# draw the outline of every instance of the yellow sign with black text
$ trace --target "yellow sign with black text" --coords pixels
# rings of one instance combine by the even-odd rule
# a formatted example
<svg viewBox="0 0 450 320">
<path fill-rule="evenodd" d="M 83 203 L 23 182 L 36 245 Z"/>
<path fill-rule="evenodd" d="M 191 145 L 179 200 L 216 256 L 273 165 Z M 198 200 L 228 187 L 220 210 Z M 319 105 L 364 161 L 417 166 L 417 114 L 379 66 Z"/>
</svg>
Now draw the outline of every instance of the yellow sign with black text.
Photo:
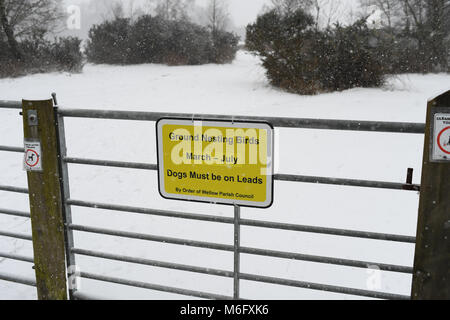
<svg viewBox="0 0 450 320">
<path fill-rule="evenodd" d="M 226 204 L 263 208 L 271 207 L 273 200 L 273 128 L 268 123 L 260 122 L 203 121 L 176 119 L 160 119 L 157 124 L 159 191 L 164 198 L 191 201 Z"/>
</svg>

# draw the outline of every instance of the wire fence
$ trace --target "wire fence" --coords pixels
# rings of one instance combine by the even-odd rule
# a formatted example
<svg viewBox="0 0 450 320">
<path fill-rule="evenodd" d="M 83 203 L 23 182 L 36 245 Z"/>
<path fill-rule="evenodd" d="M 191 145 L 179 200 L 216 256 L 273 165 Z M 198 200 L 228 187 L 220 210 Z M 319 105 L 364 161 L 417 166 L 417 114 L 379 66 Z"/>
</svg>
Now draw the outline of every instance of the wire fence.
<svg viewBox="0 0 450 320">
<path fill-rule="evenodd" d="M 66 239 L 67 265 L 76 266 L 76 255 L 94 258 L 189 272 L 229 278 L 233 278 L 233 296 L 226 296 L 147 283 L 83 272 L 68 271 L 68 275 L 104 282 L 207 299 L 240 299 L 240 284 L 242 280 L 344 294 L 382 299 L 410 299 L 409 296 L 308 282 L 242 273 L 240 269 L 240 256 L 243 254 L 365 269 L 375 266 L 384 271 L 408 274 L 412 274 L 413 267 L 373 262 L 303 254 L 247 247 L 240 245 L 241 226 L 345 237 L 414 244 L 416 238 L 411 236 L 330 228 L 254 220 L 241 218 L 241 208 L 234 205 L 234 217 L 227 217 L 118 205 L 86 201 L 71 198 L 68 171 L 68 164 L 158 171 L 158 164 L 126 162 L 95 159 L 84 159 L 67 156 L 64 123 L 64 118 L 80 118 L 143 121 L 156 121 L 163 117 L 221 120 L 266 121 L 279 128 L 290 128 L 376 132 L 385 132 L 403 134 L 424 134 L 425 124 L 416 123 L 380 122 L 262 117 L 213 115 L 174 114 L 164 113 L 54 108 L 57 116 L 61 170 Z M 72 207 L 82 207 L 129 213 L 232 225 L 234 232 L 233 244 L 222 244 L 159 236 L 80 225 L 72 223 Z M 81 249 L 75 246 L 73 231 L 109 236 L 214 250 L 233 253 L 233 270 L 223 270 L 199 267 Z M 408 182 L 404 183 L 281 174 L 274 175 L 274 180 L 296 183 L 307 183 L 411 191 L 420 191 L 420 185 Z M 0 273 L 0 279 L 35 286 L 33 281 Z M 33 264 L 33 258 L 0 252 L 1 257 Z M 0 185 L 0 191 L 28 194 L 28 189 L 16 186 Z M 0 236 L 30 241 L 33 237 L 0 230 Z M 0 214 L 30 218 L 30 213 L 0 208 Z M 21 103 L 0 101 L 0 108 L 21 109 Z M 24 147 L 8 146 L 0 146 L 0 151 L 22 153 Z M 90 299 L 72 287 L 69 295 L 74 299 Z"/>
</svg>

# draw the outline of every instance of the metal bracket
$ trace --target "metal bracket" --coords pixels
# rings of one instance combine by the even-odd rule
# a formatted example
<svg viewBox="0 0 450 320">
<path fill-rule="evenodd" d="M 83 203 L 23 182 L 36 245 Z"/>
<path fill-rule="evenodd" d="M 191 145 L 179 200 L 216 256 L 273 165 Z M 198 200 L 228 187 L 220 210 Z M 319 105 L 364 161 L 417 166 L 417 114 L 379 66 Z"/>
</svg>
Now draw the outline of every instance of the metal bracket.
<svg viewBox="0 0 450 320">
<path fill-rule="evenodd" d="M 28 110 L 27 114 L 28 120 L 28 125 L 31 126 L 37 126 L 38 124 L 38 118 L 37 111 L 35 110 Z"/>
<path fill-rule="evenodd" d="M 54 106 L 57 106 L 58 105 L 56 95 L 56 93 L 52 93 L 51 95 L 54 103 Z"/>
</svg>

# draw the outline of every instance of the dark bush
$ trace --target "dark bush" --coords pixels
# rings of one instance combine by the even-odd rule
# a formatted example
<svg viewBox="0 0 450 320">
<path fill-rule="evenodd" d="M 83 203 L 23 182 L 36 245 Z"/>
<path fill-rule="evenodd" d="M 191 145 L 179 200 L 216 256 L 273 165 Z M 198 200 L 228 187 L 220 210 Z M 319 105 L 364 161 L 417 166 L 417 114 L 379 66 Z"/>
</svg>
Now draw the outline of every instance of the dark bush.
<svg viewBox="0 0 450 320">
<path fill-rule="evenodd" d="M 73 37 L 66 37 L 64 38 L 59 38 L 52 44 L 51 51 L 51 55 L 54 59 L 54 63 L 56 63 L 56 69 L 59 71 L 65 71 L 77 73 L 82 71 L 83 65 L 83 56 L 80 50 L 81 40 L 77 38 Z"/>
<path fill-rule="evenodd" d="M 63 38 L 58 38 L 53 41 L 45 39 L 43 33 L 37 33 L 32 36 L 20 42 L 19 43 L 19 49 L 23 56 L 21 60 L 17 60 L 12 55 L 6 42 L 0 41 L 0 77 L 13 77 L 20 76 L 32 73 L 61 72 L 81 72 L 83 67 L 83 56 L 80 50 L 81 39 L 71 37 Z"/>
<path fill-rule="evenodd" d="M 95 63 L 118 64 L 127 64 L 132 54 L 132 46 L 130 41 L 131 29 L 129 19 L 119 18 L 112 21 L 107 21 L 99 25 L 94 25 L 89 32 L 89 38 L 86 50 L 86 54 L 89 61 Z"/>
<path fill-rule="evenodd" d="M 230 63 L 234 60 L 236 56 L 236 52 L 238 51 L 238 46 L 239 38 L 235 35 L 231 33 L 218 30 L 212 32 L 212 53 L 211 62 L 222 64 L 226 63 Z"/>
<path fill-rule="evenodd" d="M 415 73 L 448 72 L 449 63 L 444 61 L 446 56 L 450 58 L 450 50 L 446 49 L 450 47 L 446 41 L 441 46 L 445 49 L 440 56 L 436 56 L 430 48 L 433 44 L 419 44 L 419 41 L 406 32 L 384 28 L 372 31 L 376 39 L 376 45 L 375 50 L 382 61 L 382 64 L 386 72 L 390 74 Z"/>
<path fill-rule="evenodd" d="M 371 47 L 371 34 L 364 21 L 359 21 L 353 25 L 346 27 L 337 26 L 322 32 L 314 28 L 315 23 L 313 17 L 301 10 L 285 15 L 280 15 L 277 11 L 273 10 L 257 18 L 257 23 L 247 26 L 247 48 L 261 56 L 270 81 L 273 85 L 295 93 L 306 94 L 313 94 L 321 92 L 340 90 L 356 87 L 376 87 L 383 84 L 383 72 L 380 62 Z"/>
<path fill-rule="evenodd" d="M 335 28 L 327 30 L 325 35 L 326 41 L 324 53 L 322 53 L 321 59 L 322 63 L 319 64 L 319 71 L 320 79 L 325 89 L 336 91 L 357 87 L 379 87 L 383 85 L 385 72 L 380 57 L 376 54 L 375 47 L 374 38 L 365 21 L 361 20 L 349 26 L 345 27 L 338 25 Z"/>
<path fill-rule="evenodd" d="M 86 51 L 87 57 L 90 62 L 96 63 L 119 64 L 162 63 L 170 65 L 196 65 L 210 63 L 228 63 L 234 59 L 237 49 L 238 37 L 230 33 L 221 31 L 213 35 L 208 29 L 184 20 L 174 21 L 168 21 L 159 16 L 153 17 L 149 15 L 143 15 L 136 22 L 132 22 L 128 19 L 118 19 L 95 26 L 90 30 Z"/>
<path fill-rule="evenodd" d="M 167 42 L 165 50 L 163 51 L 165 56 L 164 63 L 171 65 L 198 65 L 212 62 L 210 59 L 210 53 L 212 49 L 212 43 L 210 35 L 207 29 L 186 21 L 175 21 L 170 23 L 170 37 Z"/>
<path fill-rule="evenodd" d="M 284 89 L 291 92 L 295 92 L 305 94 L 312 94 L 321 90 L 320 84 L 318 80 L 318 75 L 317 68 L 319 64 L 319 56 L 312 54 L 316 50 L 315 33 L 312 29 L 314 22 L 311 16 L 300 10 L 286 16 L 280 16 L 278 12 L 274 10 L 258 17 L 256 23 L 247 27 L 247 45 L 248 49 L 257 53 L 262 57 L 263 65 L 266 69 L 269 80 L 273 85 Z"/>
<path fill-rule="evenodd" d="M 133 64 L 150 63 L 164 63 L 164 52 L 170 40 L 171 36 L 169 23 L 159 17 L 154 17 L 147 15 L 139 18 L 133 26 L 132 31 L 130 31 L 130 37 L 129 42 L 134 44 L 130 54 L 128 62 Z M 110 45 L 106 44 L 107 49 L 112 47 Z M 97 61 L 90 59 L 91 62 L 97 63 Z"/>
<path fill-rule="evenodd" d="M 19 62 L 15 60 L 9 49 L 8 45 L 6 41 L 0 39 L 0 78 L 3 77 L 14 76 L 18 74 L 19 72 L 18 73 Z"/>
</svg>

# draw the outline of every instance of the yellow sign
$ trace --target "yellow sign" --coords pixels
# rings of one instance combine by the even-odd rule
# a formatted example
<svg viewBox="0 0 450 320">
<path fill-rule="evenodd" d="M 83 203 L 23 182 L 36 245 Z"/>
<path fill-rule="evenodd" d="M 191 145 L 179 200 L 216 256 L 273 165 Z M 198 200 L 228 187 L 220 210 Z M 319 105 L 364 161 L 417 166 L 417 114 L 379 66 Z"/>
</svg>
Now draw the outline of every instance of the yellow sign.
<svg viewBox="0 0 450 320">
<path fill-rule="evenodd" d="M 160 119 L 157 124 L 159 191 L 164 198 L 173 199 L 266 208 L 271 207 L 273 200 L 273 129 L 268 123 L 250 122 L 203 121 L 176 119 Z"/>
</svg>

